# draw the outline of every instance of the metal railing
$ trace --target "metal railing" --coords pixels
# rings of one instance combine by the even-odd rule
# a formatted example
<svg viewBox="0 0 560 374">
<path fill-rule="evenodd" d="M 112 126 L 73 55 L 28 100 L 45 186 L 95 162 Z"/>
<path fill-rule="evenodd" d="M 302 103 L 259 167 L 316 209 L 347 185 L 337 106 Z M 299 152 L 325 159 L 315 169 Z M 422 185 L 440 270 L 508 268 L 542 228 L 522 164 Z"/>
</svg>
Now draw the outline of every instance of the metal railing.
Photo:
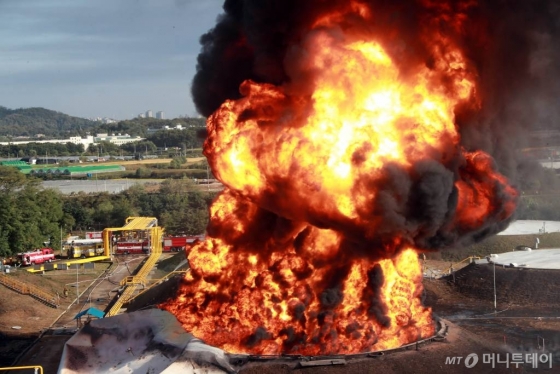
<svg viewBox="0 0 560 374">
<path fill-rule="evenodd" d="M 114 232 L 140 231 L 144 231 L 148 233 L 150 244 L 151 242 L 150 254 L 145 262 L 136 275 L 125 277 L 121 283 L 124 289 L 105 316 L 108 317 L 118 314 L 123 305 L 129 301 L 134 294 L 138 286 L 145 287 L 149 273 L 154 267 L 161 255 L 162 251 L 162 243 L 163 229 L 159 227 L 157 219 L 153 217 L 128 217 L 125 222 L 124 226 L 120 228 L 106 228 L 103 232 L 103 238 L 106 255 L 108 255 L 111 245 Z"/>
<path fill-rule="evenodd" d="M 481 259 L 481 257 L 475 256 L 470 256 L 458 262 L 453 264 L 442 273 L 445 274 L 450 274 L 455 271 L 458 270 L 458 265 L 459 265 L 466 261 L 470 261 L 468 262 L 471 263 L 475 261 L 473 260 Z"/>
<path fill-rule="evenodd" d="M 18 280 L 4 274 L 0 273 L 0 283 L 9 288 L 21 294 L 25 295 L 29 295 L 37 299 L 54 308 L 58 308 L 60 304 L 58 295 L 53 294 L 38 287 L 34 285 Z"/>
<path fill-rule="evenodd" d="M 145 286 L 147 281 L 147 276 L 154 267 L 160 257 L 162 252 L 161 237 L 157 237 L 156 243 L 152 248 L 152 252 L 146 261 L 136 275 L 126 277 L 121 281 L 121 285 L 125 287 L 124 291 L 122 293 L 110 310 L 106 313 L 105 317 L 117 315 L 123 305 L 129 301 L 133 296 L 138 286 Z"/>
<path fill-rule="evenodd" d="M 43 367 L 38 365 L 34 365 L 32 366 L 28 366 L 8 367 L 0 367 L 0 371 L 9 371 L 16 370 L 31 369 L 35 370 L 35 374 L 40 373 L 38 374 L 43 374 Z"/>
<path fill-rule="evenodd" d="M 189 273 L 190 269 L 182 271 L 174 271 L 167 274 L 162 278 L 152 280 L 148 281 L 152 284 L 147 287 L 146 287 L 137 294 L 132 297 L 128 300 L 126 301 L 130 302 L 137 297 L 152 289 L 152 288 L 173 276 L 179 274 L 183 274 Z"/>
</svg>

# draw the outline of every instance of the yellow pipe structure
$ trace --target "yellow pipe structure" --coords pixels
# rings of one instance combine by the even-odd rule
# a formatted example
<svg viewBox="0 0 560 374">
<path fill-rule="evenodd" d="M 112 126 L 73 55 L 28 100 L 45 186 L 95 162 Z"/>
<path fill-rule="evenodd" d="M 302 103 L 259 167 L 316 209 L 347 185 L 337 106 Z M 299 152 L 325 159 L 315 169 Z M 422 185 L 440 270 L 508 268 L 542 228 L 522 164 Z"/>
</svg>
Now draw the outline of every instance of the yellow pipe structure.
<svg viewBox="0 0 560 374">
<path fill-rule="evenodd" d="M 1 366 L 0 371 L 22 370 L 23 369 L 34 369 L 36 374 L 37 373 L 43 374 L 43 367 L 38 365 L 33 365 L 35 366 L 28 366 L 8 367 L 2 367 Z"/>
<path fill-rule="evenodd" d="M 472 261 L 477 259 L 481 259 L 481 257 L 475 256 L 470 256 L 452 265 L 444 271 L 444 274 L 447 273 L 451 274 L 452 272 L 457 270 L 456 267 L 466 261 L 468 261 L 472 262 Z"/>
<path fill-rule="evenodd" d="M 96 262 L 108 260 L 112 260 L 110 256 L 98 256 L 96 257 L 92 257 L 83 259 L 65 260 L 60 261 L 52 264 L 54 269 L 58 270 L 58 265 L 62 264 L 66 264 L 68 268 L 71 264 L 80 264 L 92 262 Z M 26 270 L 31 273 L 36 273 L 46 271 L 44 264 L 40 265 L 36 265 L 33 267 L 27 268 Z"/>
<path fill-rule="evenodd" d="M 162 278 L 149 281 L 153 283 L 142 290 L 137 294 L 131 297 L 126 301 L 130 302 L 131 301 L 137 297 L 148 291 L 157 285 L 158 285 L 164 281 L 177 274 L 183 274 L 183 275 L 191 271 L 190 270 L 190 269 L 183 271 L 174 271 L 167 274 Z"/>
<path fill-rule="evenodd" d="M 32 284 L 13 278 L 10 276 L 0 273 L 0 283 L 13 290 L 21 294 L 25 295 L 29 295 L 45 303 L 54 308 L 58 308 L 60 304 L 58 295 L 53 294 L 46 290 Z"/>
<path fill-rule="evenodd" d="M 124 304 L 132 297 L 137 287 L 141 285 L 145 285 L 147 276 L 154 266 L 162 253 L 162 243 L 163 229 L 157 225 L 157 219 L 153 217 L 128 217 L 125 222 L 125 226 L 118 228 L 108 228 L 103 231 L 103 239 L 105 254 L 107 256 L 111 254 L 113 232 L 126 231 L 148 231 L 149 235 L 150 250 L 150 254 L 148 258 L 136 275 L 127 277 L 120 284 L 125 287 L 122 293 L 113 306 L 106 314 L 106 317 L 116 315 Z"/>
<path fill-rule="evenodd" d="M 115 228 L 107 228 L 103 230 L 102 238 L 103 236 L 104 254 L 106 256 L 111 256 L 112 243 L 111 240 L 113 232 L 132 231 L 143 231 L 157 228 L 161 231 L 161 227 L 157 227 L 158 223 L 157 218 L 153 217 L 128 217 L 125 221 L 125 225 L 121 227 Z M 150 231 L 150 238 L 152 246 L 157 245 L 161 248 L 161 234 L 159 238 L 154 237 L 154 235 L 158 235 L 154 231 Z M 157 242 L 153 240 L 157 239 Z"/>
</svg>

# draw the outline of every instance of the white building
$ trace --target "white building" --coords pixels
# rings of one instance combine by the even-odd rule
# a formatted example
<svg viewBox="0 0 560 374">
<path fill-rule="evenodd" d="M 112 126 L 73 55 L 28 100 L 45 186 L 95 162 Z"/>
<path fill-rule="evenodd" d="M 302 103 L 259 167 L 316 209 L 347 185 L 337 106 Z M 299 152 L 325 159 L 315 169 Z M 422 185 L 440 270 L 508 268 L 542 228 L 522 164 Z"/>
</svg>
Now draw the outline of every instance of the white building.
<svg viewBox="0 0 560 374">
<path fill-rule="evenodd" d="M 166 125 L 161 128 L 154 128 L 152 129 L 148 128 L 146 133 L 150 135 L 159 131 L 179 130 L 185 130 L 186 128 L 181 125 L 183 124 L 177 124 L 176 126 L 172 127 Z"/>
<path fill-rule="evenodd" d="M 145 113 L 141 113 L 136 117 L 141 118 L 145 118 L 146 114 L 145 116 Z"/>
<path fill-rule="evenodd" d="M 153 118 L 153 115 L 152 110 L 149 110 L 145 112 L 145 117 L 148 118 Z"/>
<path fill-rule="evenodd" d="M 159 119 L 165 119 L 164 113 L 163 111 L 159 111 L 157 112 L 156 113 L 156 118 Z"/>
<path fill-rule="evenodd" d="M 42 143 L 63 144 L 70 143 L 79 145 L 80 144 L 84 145 L 84 149 L 86 149 L 92 144 L 98 143 L 104 141 L 109 142 L 113 144 L 119 145 L 141 141 L 146 139 L 138 136 L 136 137 L 132 137 L 128 134 L 120 135 L 122 134 L 114 135 L 102 134 L 98 134 L 95 136 L 88 136 L 84 138 L 77 136 L 66 139 L 40 140 L 13 141 L 11 142 L 0 142 L 0 145 L 10 145 L 34 143 Z"/>
<path fill-rule="evenodd" d="M 120 135 L 122 134 L 114 135 L 109 135 L 105 133 L 95 135 L 97 136 L 93 138 L 93 143 L 97 143 L 105 141 L 113 144 L 120 145 L 141 141 L 146 139 L 138 136 L 136 137 L 132 137 L 128 134 Z"/>
<path fill-rule="evenodd" d="M 105 117 L 97 117 L 93 118 L 90 118 L 90 120 L 98 122 L 104 123 L 104 124 L 117 123 L 118 121 L 111 118 Z"/>
</svg>

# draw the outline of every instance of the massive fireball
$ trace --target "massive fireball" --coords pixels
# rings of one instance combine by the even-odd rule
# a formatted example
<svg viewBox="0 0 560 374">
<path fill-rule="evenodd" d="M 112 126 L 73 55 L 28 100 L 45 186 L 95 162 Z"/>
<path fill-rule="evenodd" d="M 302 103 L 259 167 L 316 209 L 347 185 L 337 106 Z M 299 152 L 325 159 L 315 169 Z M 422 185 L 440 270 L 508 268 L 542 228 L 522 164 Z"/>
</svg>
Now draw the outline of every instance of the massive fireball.
<svg viewBox="0 0 560 374">
<path fill-rule="evenodd" d="M 304 33 L 287 51 L 285 65 L 289 79 L 278 85 L 247 80 L 240 85 L 241 98 L 224 102 L 207 120 L 208 134 L 204 150 L 216 177 L 227 187 L 211 206 L 207 240 L 191 249 L 189 260 L 192 270 L 186 277 L 177 296 L 161 305 L 178 317 L 184 328 L 208 343 L 229 351 L 263 354 L 295 353 L 312 355 L 339 353 L 355 353 L 396 347 L 432 335 L 434 328 L 430 310 L 422 306 L 422 274 L 417 250 L 439 249 L 459 242 L 466 237 L 481 238 L 496 231 L 495 224 L 509 220 L 515 208 L 517 193 L 495 169 L 491 157 L 481 151 L 467 152 L 461 146 L 455 118 L 456 107 L 479 107 L 476 72 L 456 44 L 441 33 L 430 34 L 430 21 L 420 38 L 432 38 L 431 63 L 408 64 L 406 71 L 398 65 L 397 54 L 387 53 L 387 39 L 365 26 L 376 16 L 360 1 L 349 1 L 333 10 L 317 14 Z M 448 21 L 460 28 L 460 14 Z"/>
</svg>

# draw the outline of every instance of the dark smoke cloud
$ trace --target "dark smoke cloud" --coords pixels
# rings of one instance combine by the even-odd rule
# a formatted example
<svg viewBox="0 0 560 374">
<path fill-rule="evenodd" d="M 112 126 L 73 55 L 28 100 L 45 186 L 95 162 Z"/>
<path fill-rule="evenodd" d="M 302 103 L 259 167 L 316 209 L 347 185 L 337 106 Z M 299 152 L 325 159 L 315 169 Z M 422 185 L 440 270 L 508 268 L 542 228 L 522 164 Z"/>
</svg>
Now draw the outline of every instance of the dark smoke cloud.
<svg viewBox="0 0 560 374">
<path fill-rule="evenodd" d="M 428 0 L 406 1 L 362 0 L 374 16 L 373 20 L 367 21 L 350 13 L 341 17 L 338 23 L 340 30 L 352 30 L 375 36 L 393 58 L 404 77 L 418 65 L 434 66 L 433 43 L 439 43 L 442 50 L 448 48 L 444 41 L 424 38 L 427 29 L 434 35 L 443 35 L 461 48 L 471 69 L 475 71 L 481 106 L 466 103 L 456 108 L 457 124 L 461 138 L 461 145 L 468 151 L 482 150 L 494 156 L 497 170 L 507 176 L 513 185 L 539 174 L 539 166 L 523 158 L 519 149 L 525 145 L 527 129 L 559 127 L 560 107 L 557 103 L 560 96 L 560 3 L 550 0 L 478 1 L 434 1 Z M 241 98 L 239 85 L 246 80 L 284 86 L 301 93 L 301 87 L 312 87 L 313 72 L 303 67 L 306 53 L 305 43 L 313 23 L 322 16 L 347 7 L 349 2 L 345 0 L 309 0 L 304 2 L 293 0 L 225 0 L 223 13 L 214 29 L 201 37 L 202 50 L 198 58 L 197 72 L 192 85 L 193 98 L 200 113 L 209 117 L 225 100 Z M 284 215 L 286 222 L 308 222 L 317 227 L 334 229 L 345 233 L 349 248 L 359 254 L 361 242 L 366 249 L 374 245 L 382 249 L 398 233 L 407 242 L 424 249 L 438 249 L 460 244 L 466 245 L 481 240 L 504 229 L 511 219 L 500 219 L 501 203 L 485 225 L 473 232 L 449 225 L 457 206 L 457 191 L 454 185 L 459 165 L 464 161 L 456 153 L 447 164 L 427 162 L 416 165 L 412 174 L 395 165 L 387 165 L 383 171 L 383 182 L 370 187 L 368 178 L 358 181 L 355 193 L 372 188 L 378 191 L 375 205 L 363 215 L 383 217 L 383 222 L 375 227 L 374 234 L 363 228 L 357 230 L 322 214 Z M 275 215 L 290 210 L 281 204 L 290 204 L 290 190 L 278 187 L 272 196 L 265 196 L 259 203 L 262 217 L 254 225 L 279 218 Z M 246 235 L 259 234 L 265 242 L 270 232 L 257 228 Z M 242 115 L 263 117 L 259 110 L 270 110 L 255 108 L 255 113 L 248 111 Z M 283 203 L 276 198 L 280 188 L 285 198 Z M 498 197 L 508 195 L 496 184 Z M 238 237 L 232 243 L 246 242 L 248 238 Z M 220 225 L 208 228 L 219 230 L 224 235 L 224 227 Z M 357 151 L 353 160 L 360 164 L 361 156 Z M 445 86 L 447 77 L 441 76 L 441 83 Z"/>
<path fill-rule="evenodd" d="M 440 249 L 479 241 L 504 229 L 511 219 L 517 196 L 502 178 L 493 174 L 493 160 L 475 151 L 482 150 L 493 156 L 498 170 L 515 184 L 537 169 L 521 158 L 518 151 L 524 145 L 526 129 L 556 126 L 559 118 L 560 79 L 560 4 L 552 0 L 480 0 L 353 0 L 226 0 L 217 25 L 201 38 L 202 49 L 192 87 L 194 101 L 201 115 L 210 116 L 228 99 L 240 99 L 253 85 L 246 80 L 280 86 L 282 94 L 272 98 L 255 96 L 249 101 L 240 100 L 237 122 L 255 118 L 264 135 L 280 130 L 283 125 L 296 127 L 306 117 L 316 72 L 309 56 L 314 47 L 313 26 L 326 15 L 336 18 L 336 25 L 320 31 L 337 41 L 341 34 L 375 38 L 392 58 L 404 80 L 424 66 L 439 74 L 438 87 L 453 88 L 454 81 L 436 65 L 450 48 L 458 47 L 463 51 L 469 73 L 474 73 L 480 104 L 474 99 L 455 108 L 456 122 L 465 152 L 450 139 L 442 139 L 442 146 L 426 151 L 425 160 L 410 167 L 389 163 L 374 172 L 356 167 L 361 173 L 352 186 L 350 197 L 366 197 L 356 206 L 355 218 L 344 215 L 337 209 L 324 209 L 333 199 L 312 182 L 298 189 L 292 180 L 305 179 L 306 171 L 294 162 L 287 177 L 263 173 L 267 189 L 235 191 L 227 188 L 218 198 L 220 214 L 213 214 L 208 227 L 209 241 L 193 259 L 192 277 L 214 284 L 226 274 L 196 267 L 215 246 L 228 245 L 232 258 L 242 258 L 248 253 L 256 255 L 267 268 L 255 278 L 254 287 L 260 291 L 271 278 L 282 292 L 270 300 L 276 302 L 295 296 L 287 309 L 296 326 L 318 325 L 311 337 L 291 326 L 280 331 L 285 338 L 282 352 L 298 351 L 299 345 L 336 341 L 337 336 L 346 336 L 373 345 L 379 339 L 374 330 L 352 323 L 337 331 L 335 310 L 344 302 L 345 283 L 356 260 L 376 261 L 391 258 L 401 248 Z M 362 312 L 382 326 L 390 326 L 387 300 L 382 296 L 383 268 L 377 263 L 367 273 L 367 285 L 360 291 L 356 314 Z M 204 149 L 219 179 L 221 170 L 216 167 L 221 138 L 217 136 L 219 120 L 217 116 L 210 119 L 210 135 Z M 259 327 L 242 341 L 246 347 L 254 347 L 274 337 L 265 328 Z M 246 269 L 230 265 L 227 270 L 227 283 L 241 289 L 247 276 Z M 221 304 L 235 301 L 236 292 L 206 294 L 207 306 L 216 297 Z M 362 164 L 373 146 L 368 143 L 351 156 L 355 167 Z M 289 295 L 285 292 L 294 281 L 281 272 L 289 267 L 296 280 L 311 280 Z M 369 8 L 372 19 L 347 10 L 355 2 Z M 325 235 L 321 242 L 321 229 L 332 229 L 337 239 Z M 227 140 L 235 144 L 237 133 Z M 313 269 L 321 269 L 312 280 Z M 311 305 L 314 294 L 319 305 Z M 476 211 L 482 205 L 482 215 Z"/>
<path fill-rule="evenodd" d="M 401 66 L 403 71 L 420 61 L 428 66 L 432 63 L 428 42 L 419 38 L 420 30 L 430 23 L 455 40 L 463 47 L 479 75 L 479 88 L 483 103 L 482 109 L 475 112 L 458 108 L 458 122 L 463 145 L 469 150 L 480 149 L 490 153 L 496 160 L 500 170 L 515 182 L 533 170 L 534 166 L 525 167 L 516 150 L 525 144 L 524 131 L 529 128 L 555 128 L 559 127 L 560 107 L 557 103 L 560 96 L 560 3 L 554 0 L 479 1 L 477 6 L 468 6 L 472 1 L 409 1 L 363 0 L 376 16 L 373 23 L 361 26 L 378 35 L 389 52 Z M 259 0 L 225 0 L 224 12 L 216 26 L 201 38 L 202 50 L 198 59 L 197 73 L 192 84 L 193 99 L 201 115 L 209 116 L 227 99 L 240 98 L 239 86 L 245 79 L 276 84 L 287 82 L 289 63 L 287 56 L 293 53 L 292 46 L 303 40 L 311 22 L 321 15 L 343 6 L 348 1 L 292 0 L 263 1 Z M 458 29 L 448 21 L 458 14 L 466 18 Z M 357 19 L 341 23 L 342 28 L 358 24 Z M 383 32 L 390 28 L 392 32 Z"/>
<path fill-rule="evenodd" d="M 253 347 L 261 343 L 261 341 L 271 339 L 272 337 L 273 336 L 262 327 L 258 327 L 253 334 L 249 336 L 247 340 L 243 343 L 249 347 Z"/>
</svg>

